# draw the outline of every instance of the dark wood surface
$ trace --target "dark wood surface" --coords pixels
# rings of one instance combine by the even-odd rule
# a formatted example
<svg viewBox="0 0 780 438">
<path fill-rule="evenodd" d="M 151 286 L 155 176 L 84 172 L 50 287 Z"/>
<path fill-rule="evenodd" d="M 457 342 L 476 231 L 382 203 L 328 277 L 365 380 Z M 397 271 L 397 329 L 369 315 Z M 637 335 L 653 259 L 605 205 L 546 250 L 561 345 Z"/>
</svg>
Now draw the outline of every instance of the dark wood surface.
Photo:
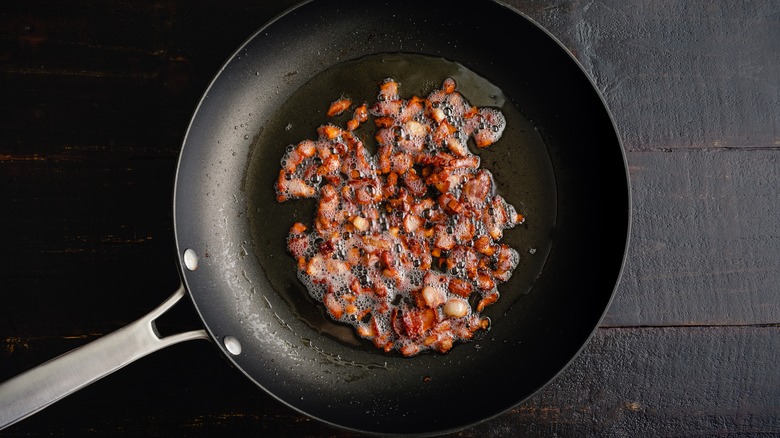
<svg viewBox="0 0 780 438">
<path fill-rule="evenodd" d="M 780 436 L 780 201 L 780 3 L 763 1 L 567 1 L 515 0 L 510 3 L 549 29 L 578 58 L 602 92 L 624 140 L 632 184 L 633 210 L 631 244 L 623 278 L 606 318 L 585 350 L 554 382 L 519 407 L 455 436 L 466 437 L 541 436 Z M 171 213 L 171 195 L 178 153 L 188 122 L 205 87 L 232 51 L 262 24 L 294 2 L 192 2 L 177 0 L 122 2 L 28 0 L 0 4 L 0 357 L 0 381 L 134 321 L 166 298 L 178 284 Z M 264 394 L 228 365 L 210 344 L 200 341 L 177 345 L 149 356 L 2 432 L 2 436 L 182 436 L 230 434 L 269 436 L 354 436 L 301 416 Z M 199 326 L 186 302 L 164 320 L 171 331 Z"/>
</svg>

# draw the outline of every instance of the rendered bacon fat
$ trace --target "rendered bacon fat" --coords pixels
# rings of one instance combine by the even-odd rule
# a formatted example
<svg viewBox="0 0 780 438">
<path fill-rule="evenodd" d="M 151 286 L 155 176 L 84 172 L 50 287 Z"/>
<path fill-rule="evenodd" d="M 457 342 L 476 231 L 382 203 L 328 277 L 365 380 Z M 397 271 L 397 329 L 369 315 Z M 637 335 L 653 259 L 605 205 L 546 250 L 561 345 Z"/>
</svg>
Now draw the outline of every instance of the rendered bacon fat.
<svg viewBox="0 0 780 438">
<path fill-rule="evenodd" d="M 318 127 L 318 140 L 305 140 L 286 149 L 276 185 L 277 201 L 311 197 L 319 199 L 313 224 L 294 223 L 288 237 L 288 249 L 297 262 L 298 275 L 313 298 L 322 302 L 333 319 L 355 326 L 357 333 L 385 351 L 396 350 L 409 357 L 429 348 L 446 353 L 456 342 L 470 339 L 475 331 L 488 328 L 489 321 L 479 313 L 499 298 L 497 285 L 509 279 L 520 258 L 517 251 L 500 242 L 504 231 L 525 219 L 496 192 L 491 172 L 479 168 L 480 160 L 468 150 L 467 142 L 470 137 L 478 147 L 487 147 L 500 138 L 506 122 L 499 109 L 472 107 L 457 90 L 454 79 L 449 78 L 426 98 L 400 99 L 398 82 L 388 78 L 380 86 L 376 103 L 356 106 L 344 129 L 331 123 Z M 372 120 L 376 127 L 377 155 L 370 154 L 354 130 Z M 341 98 L 329 107 L 330 116 L 350 109 L 352 102 Z"/>
</svg>

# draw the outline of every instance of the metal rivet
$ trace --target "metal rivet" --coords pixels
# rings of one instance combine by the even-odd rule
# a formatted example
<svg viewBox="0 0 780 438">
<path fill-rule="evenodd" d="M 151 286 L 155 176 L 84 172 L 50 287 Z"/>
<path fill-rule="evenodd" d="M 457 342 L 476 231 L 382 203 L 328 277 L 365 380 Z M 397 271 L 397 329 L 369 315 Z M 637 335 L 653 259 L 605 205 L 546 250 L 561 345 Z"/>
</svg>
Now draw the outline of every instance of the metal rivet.
<svg viewBox="0 0 780 438">
<path fill-rule="evenodd" d="M 183 255 L 184 264 L 187 269 L 191 271 L 195 271 L 198 267 L 198 256 L 194 250 L 190 249 L 186 249 Z"/>
<path fill-rule="evenodd" d="M 242 349 L 241 345 L 238 339 L 232 336 L 227 336 L 223 338 L 223 343 L 227 350 L 233 355 L 238 355 L 241 353 Z"/>
</svg>

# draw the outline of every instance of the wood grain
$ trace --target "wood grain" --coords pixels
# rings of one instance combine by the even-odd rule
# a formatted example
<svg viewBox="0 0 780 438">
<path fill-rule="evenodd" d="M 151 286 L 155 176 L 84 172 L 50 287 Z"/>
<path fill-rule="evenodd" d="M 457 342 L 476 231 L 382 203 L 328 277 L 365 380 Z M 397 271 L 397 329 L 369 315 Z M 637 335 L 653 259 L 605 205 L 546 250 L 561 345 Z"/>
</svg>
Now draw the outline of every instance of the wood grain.
<svg viewBox="0 0 780 438">
<path fill-rule="evenodd" d="M 664 150 L 682 148 L 778 148 L 780 143 L 780 61 L 780 6 L 777 2 L 747 1 L 688 2 L 676 0 L 648 0 L 625 2 L 618 0 L 589 0 L 568 2 L 510 2 L 547 28 L 571 50 L 596 82 L 613 114 L 628 150 Z"/>
<path fill-rule="evenodd" d="M 757 1 L 512 0 L 507 2 L 547 28 L 574 54 L 602 92 L 624 140 L 632 184 L 633 212 L 631 244 L 623 278 L 602 328 L 559 379 L 514 410 L 453 437 L 544 436 L 780 436 L 780 374 L 776 371 L 780 346 L 780 222 L 777 218 L 780 165 L 780 3 Z M 0 6 L 0 300 L 0 381 L 129 323 L 162 301 L 178 284 L 170 199 L 178 152 L 191 115 L 203 90 L 229 54 L 264 22 L 296 2 L 190 2 L 179 0 L 120 2 L 30 0 Z M 156 353 L 3 432 L 4 436 L 76 435 L 111 436 L 213 436 L 218 434 L 331 437 L 356 436 L 313 421 L 283 406 L 251 384 L 206 343 L 188 343 Z M 191 306 L 183 302 L 160 323 L 171 333 L 199 324 Z"/>
<path fill-rule="evenodd" d="M 777 217 L 777 189 L 780 185 L 780 150 L 756 150 L 747 152 L 729 149 L 693 149 L 671 152 L 631 152 L 629 158 L 633 201 L 631 242 L 623 277 L 604 324 L 613 326 L 656 325 L 727 325 L 768 324 L 780 322 L 780 222 Z"/>
<path fill-rule="evenodd" d="M 625 143 L 632 187 L 633 209 L 631 244 L 623 279 L 604 323 L 609 326 L 654 325 L 732 325 L 777 323 L 780 319 L 780 281 L 778 265 L 780 223 L 776 216 L 780 142 L 780 9 L 780 5 L 769 2 L 702 2 L 654 1 L 627 2 L 598 0 L 570 2 L 515 2 L 511 3 L 550 30 L 576 56 L 602 93 Z"/>
<path fill-rule="evenodd" d="M 775 371 L 780 349 L 780 326 L 757 328 L 690 328 L 683 330 L 671 328 L 600 329 L 584 351 L 559 378 L 533 398 L 507 415 L 462 434 L 467 437 L 490 436 L 507 436 L 504 432 L 511 431 L 518 436 L 548 436 L 569 437 L 592 436 L 775 436 L 780 433 L 780 407 L 775 403 L 780 397 L 780 375 Z"/>
<path fill-rule="evenodd" d="M 601 436 L 627 437 L 646 436 L 777 436 L 780 432 L 780 376 L 776 371 L 780 341 L 780 327 L 761 327 L 600 329 L 579 357 L 552 383 L 535 396 L 505 414 L 467 430 L 448 435 L 454 437 L 556 436 L 561 437 Z M 22 422 L 6 431 L 5 436 L 26 436 L 56 434 L 131 436 L 151 434 L 157 436 L 211 436 L 227 429 L 240 435 L 257 434 L 272 436 L 343 437 L 358 436 L 303 418 L 260 391 L 224 362 L 207 343 L 193 343 L 176 346 L 144 359 L 37 414 L 34 421 Z M 76 344 L 81 340 L 48 340 L 53 343 Z"/>
</svg>

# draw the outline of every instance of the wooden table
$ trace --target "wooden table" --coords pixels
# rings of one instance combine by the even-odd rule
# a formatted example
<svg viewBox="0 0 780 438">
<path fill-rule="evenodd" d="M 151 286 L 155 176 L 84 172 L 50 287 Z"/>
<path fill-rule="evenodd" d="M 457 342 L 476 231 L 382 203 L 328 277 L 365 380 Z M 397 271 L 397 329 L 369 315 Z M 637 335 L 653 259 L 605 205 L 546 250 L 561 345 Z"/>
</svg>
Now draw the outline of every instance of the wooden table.
<svg viewBox="0 0 780 438">
<path fill-rule="evenodd" d="M 601 90 L 624 140 L 632 183 L 633 218 L 630 248 L 624 274 L 607 317 L 583 352 L 557 380 L 516 409 L 454 436 L 780 436 L 780 201 L 780 3 L 768 1 L 611 0 L 579 1 L 514 0 L 510 3 L 549 29 L 575 54 Z M 0 381 L 123 326 L 162 302 L 178 285 L 171 212 L 171 197 L 178 152 L 190 117 L 205 87 L 229 54 L 258 27 L 294 2 L 158 0 L 123 2 L 29 0 L 2 3 L 0 11 Z M 5 436 L 75 435 L 179 436 L 223 434 L 282 436 L 353 436 L 298 415 L 251 385 L 204 341 L 174 346 L 133 364 L 3 432 Z M 199 325 L 187 303 L 165 318 L 171 331 Z"/>
</svg>

